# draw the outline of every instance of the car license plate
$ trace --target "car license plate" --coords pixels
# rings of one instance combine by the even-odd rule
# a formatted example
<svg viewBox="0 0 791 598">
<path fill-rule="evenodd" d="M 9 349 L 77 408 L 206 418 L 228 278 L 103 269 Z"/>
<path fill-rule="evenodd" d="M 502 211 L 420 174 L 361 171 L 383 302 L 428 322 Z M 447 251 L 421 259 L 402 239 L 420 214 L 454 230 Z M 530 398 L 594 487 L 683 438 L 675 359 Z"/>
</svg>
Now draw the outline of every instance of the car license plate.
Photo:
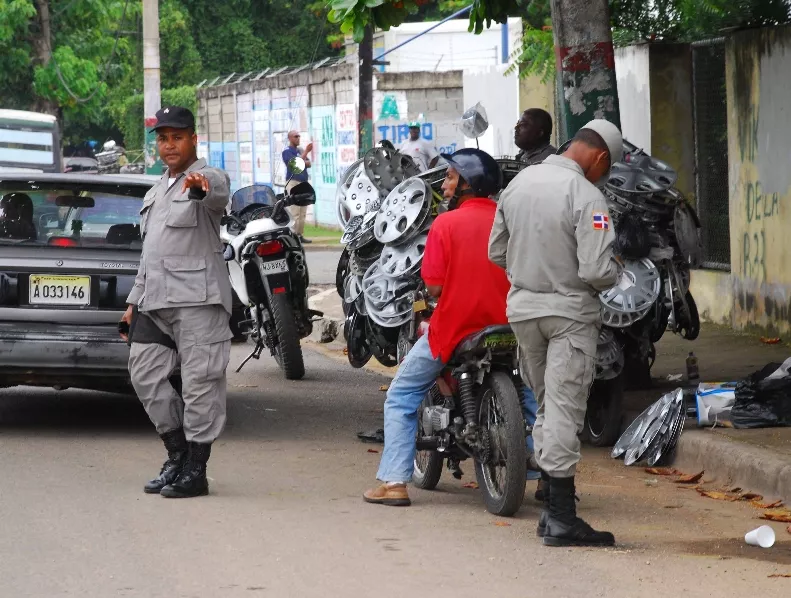
<svg viewBox="0 0 791 598">
<path fill-rule="evenodd" d="M 90 305 L 91 280 L 89 276 L 36 275 L 31 275 L 29 281 L 29 304 L 34 305 L 49 305 L 82 306 Z"/>
<path fill-rule="evenodd" d="M 281 273 L 288 272 L 287 260 L 284 257 L 284 259 L 262 262 L 262 269 L 265 274 L 276 273 Z"/>
</svg>

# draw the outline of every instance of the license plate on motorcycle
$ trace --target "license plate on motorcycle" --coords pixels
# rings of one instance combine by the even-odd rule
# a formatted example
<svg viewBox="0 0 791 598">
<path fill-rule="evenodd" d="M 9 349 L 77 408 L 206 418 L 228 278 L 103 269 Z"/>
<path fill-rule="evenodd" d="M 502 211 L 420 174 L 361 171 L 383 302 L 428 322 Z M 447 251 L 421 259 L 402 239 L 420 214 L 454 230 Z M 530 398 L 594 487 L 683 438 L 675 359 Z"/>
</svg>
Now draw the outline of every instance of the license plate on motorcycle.
<svg viewBox="0 0 791 598">
<path fill-rule="evenodd" d="M 262 262 L 262 269 L 265 274 L 276 273 L 284 273 L 289 271 L 286 258 L 283 259 L 265 262 Z"/>
</svg>

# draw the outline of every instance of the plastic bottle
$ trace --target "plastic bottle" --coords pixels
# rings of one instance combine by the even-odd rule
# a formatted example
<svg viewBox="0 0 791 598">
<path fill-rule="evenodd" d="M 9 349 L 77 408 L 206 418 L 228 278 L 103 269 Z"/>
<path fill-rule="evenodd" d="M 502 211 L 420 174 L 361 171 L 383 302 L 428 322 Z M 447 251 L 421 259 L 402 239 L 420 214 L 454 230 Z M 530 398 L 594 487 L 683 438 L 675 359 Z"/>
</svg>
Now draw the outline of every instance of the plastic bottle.
<svg viewBox="0 0 791 598">
<path fill-rule="evenodd" d="M 687 379 L 689 383 L 695 385 L 699 384 L 700 378 L 699 373 L 698 360 L 694 353 L 695 352 L 690 352 L 686 360 Z"/>
</svg>

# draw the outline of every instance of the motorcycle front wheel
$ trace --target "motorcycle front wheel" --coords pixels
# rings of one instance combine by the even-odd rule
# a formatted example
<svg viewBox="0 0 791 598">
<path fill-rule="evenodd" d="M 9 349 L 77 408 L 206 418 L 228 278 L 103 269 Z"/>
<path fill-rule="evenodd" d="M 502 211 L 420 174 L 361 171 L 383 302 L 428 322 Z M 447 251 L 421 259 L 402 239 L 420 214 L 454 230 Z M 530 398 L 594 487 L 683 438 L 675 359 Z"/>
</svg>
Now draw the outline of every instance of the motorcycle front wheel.
<svg viewBox="0 0 791 598">
<path fill-rule="evenodd" d="M 508 373 L 494 371 L 485 377 L 480 391 L 479 424 L 483 435 L 484 451 L 475 462 L 476 476 L 487 510 L 496 516 L 510 516 L 516 513 L 521 506 L 525 493 L 527 458 L 525 426 L 521 405 L 521 399 Z"/>
<path fill-rule="evenodd" d="M 274 351 L 275 360 L 283 371 L 288 380 L 298 380 L 304 377 L 305 372 L 303 356 L 301 349 L 299 336 L 292 308 L 288 300 L 288 294 L 272 294 L 270 301 L 276 336 Z"/>
</svg>

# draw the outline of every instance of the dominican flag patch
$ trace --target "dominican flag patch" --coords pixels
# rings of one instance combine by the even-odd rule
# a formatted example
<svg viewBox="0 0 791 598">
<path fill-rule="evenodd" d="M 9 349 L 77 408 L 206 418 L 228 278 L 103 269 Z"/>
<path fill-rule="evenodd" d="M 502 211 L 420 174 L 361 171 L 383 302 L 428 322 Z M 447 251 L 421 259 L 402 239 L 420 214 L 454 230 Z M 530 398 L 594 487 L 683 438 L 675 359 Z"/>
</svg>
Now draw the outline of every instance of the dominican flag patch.
<svg viewBox="0 0 791 598">
<path fill-rule="evenodd" d="M 609 217 L 606 213 L 598 212 L 593 212 L 593 228 L 596 230 L 609 230 Z"/>
</svg>

